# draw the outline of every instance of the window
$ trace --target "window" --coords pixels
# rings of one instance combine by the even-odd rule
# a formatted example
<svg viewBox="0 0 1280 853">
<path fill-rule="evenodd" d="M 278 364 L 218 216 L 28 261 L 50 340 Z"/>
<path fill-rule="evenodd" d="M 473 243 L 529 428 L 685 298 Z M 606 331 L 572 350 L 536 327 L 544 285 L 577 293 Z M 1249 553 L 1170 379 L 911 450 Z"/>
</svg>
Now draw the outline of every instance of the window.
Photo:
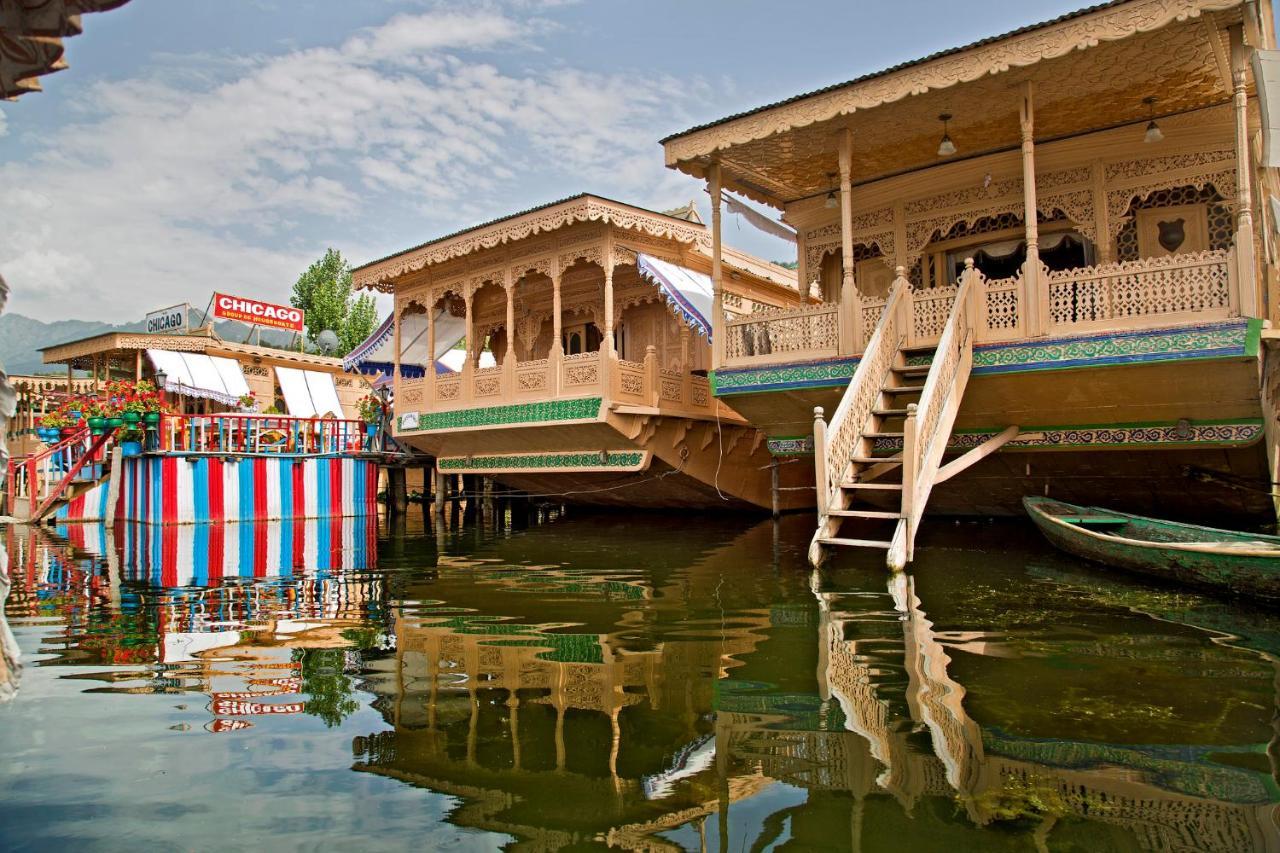
<svg viewBox="0 0 1280 853">
<path fill-rule="evenodd" d="M 1010 236 L 1009 238 L 953 248 L 946 252 L 945 269 L 952 282 L 958 281 L 964 270 L 965 259 L 972 256 L 976 267 L 989 280 L 1009 278 L 1018 274 L 1026 260 L 1026 240 L 1020 237 Z M 1080 234 L 1072 230 L 1063 230 L 1040 235 L 1039 252 L 1041 261 L 1049 270 L 1064 270 L 1087 266 L 1092 262 L 1092 248 Z"/>
</svg>

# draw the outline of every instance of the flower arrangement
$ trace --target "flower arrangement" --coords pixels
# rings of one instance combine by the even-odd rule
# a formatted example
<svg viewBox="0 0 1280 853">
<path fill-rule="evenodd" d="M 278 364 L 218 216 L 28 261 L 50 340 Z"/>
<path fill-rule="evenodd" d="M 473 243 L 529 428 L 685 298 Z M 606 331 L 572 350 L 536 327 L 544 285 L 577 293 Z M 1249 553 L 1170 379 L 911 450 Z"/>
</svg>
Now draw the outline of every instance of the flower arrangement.
<svg viewBox="0 0 1280 853">
<path fill-rule="evenodd" d="M 256 398 L 253 392 L 249 391 L 238 398 L 238 402 L 241 408 L 247 412 L 252 412 L 256 410 Z"/>
<path fill-rule="evenodd" d="M 380 424 L 383 413 L 383 403 L 378 397 L 372 394 L 367 394 L 359 400 L 357 405 L 359 417 L 367 424 Z"/>
</svg>

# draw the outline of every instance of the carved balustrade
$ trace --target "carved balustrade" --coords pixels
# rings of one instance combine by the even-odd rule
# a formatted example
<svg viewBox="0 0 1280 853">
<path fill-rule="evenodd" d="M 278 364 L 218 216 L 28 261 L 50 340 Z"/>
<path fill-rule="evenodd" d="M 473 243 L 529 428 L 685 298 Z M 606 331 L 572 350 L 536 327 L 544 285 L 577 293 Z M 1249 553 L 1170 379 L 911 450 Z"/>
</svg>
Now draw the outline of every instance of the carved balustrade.
<svg viewBox="0 0 1280 853">
<path fill-rule="evenodd" d="M 1078 332 L 1141 329 L 1186 322 L 1212 321 L 1241 315 L 1240 287 L 1233 248 L 1054 271 L 1040 270 L 1038 299 L 1031 299 L 1023 273 L 1003 279 L 977 279 L 974 310 L 975 342 L 1002 342 Z M 726 367 L 792 362 L 860 354 L 840 351 L 841 325 L 851 320 L 838 304 L 826 303 L 805 308 L 771 310 L 726 321 Z M 909 324 L 905 331 L 907 346 L 937 345 L 949 318 L 959 284 L 940 287 L 908 290 Z M 860 339 L 868 341 L 879 323 L 885 304 L 884 298 L 863 297 L 857 304 Z"/>
</svg>

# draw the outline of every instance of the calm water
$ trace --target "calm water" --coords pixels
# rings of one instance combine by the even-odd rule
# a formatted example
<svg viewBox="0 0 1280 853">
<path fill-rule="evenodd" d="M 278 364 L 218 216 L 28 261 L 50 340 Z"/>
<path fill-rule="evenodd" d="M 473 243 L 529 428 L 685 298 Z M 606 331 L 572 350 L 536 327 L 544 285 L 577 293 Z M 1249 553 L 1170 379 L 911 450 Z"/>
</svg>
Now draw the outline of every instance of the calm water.
<svg viewBox="0 0 1280 853">
<path fill-rule="evenodd" d="M 1280 619 L 1165 588 L 1110 576 L 1051 553 L 1024 524 L 934 524 L 910 574 L 892 583 L 873 559 L 810 572 L 803 561 L 809 517 L 768 521 L 574 515 L 514 530 L 483 523 L 437 532 L 419 522 L 395 533 L 356 522 L 169 530 L 73 530 L 75 545 L 22 528 L 0 529 L 9 563 L 0 709 L 0 850 L 452 849 L 839 850 L 1004 851 L 1279 850 L 1276 731 Z"/>
</svg>

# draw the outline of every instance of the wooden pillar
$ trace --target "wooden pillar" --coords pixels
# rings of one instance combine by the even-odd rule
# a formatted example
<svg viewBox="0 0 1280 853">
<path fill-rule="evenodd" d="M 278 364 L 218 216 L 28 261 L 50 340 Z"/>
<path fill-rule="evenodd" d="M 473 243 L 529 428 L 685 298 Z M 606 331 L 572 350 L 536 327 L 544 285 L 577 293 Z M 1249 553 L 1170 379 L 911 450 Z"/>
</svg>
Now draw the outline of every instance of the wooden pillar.
<svg viewBox="0 0 1280 853">
<path fill-rule="evenodd" d="M 552 304 L 553 338 L 551 347 L 550 364 L 551 375 L 548 386 L 554 396 L 559 396 L 561 371 L 564 352 L 562 338 L 562 306 L 561 295 L 562 271 L 558 268 L 554 268 L 552 279 Z"/>
<path fill-rule="evenodd" d="M 67 364 L 67 369 L 66 392 L 69 398 L 73 393 L 73 371 L 72 362 L 69 360 Z"/>
<path fill-rule="evenodd" d="M 441 517 L 443 517 L 447 487 L 447 482 L 446 475 L 437 469 L 434 473 L 434 487 L 435 491 L 434 500 L 434 511 Z"/>
<path fill-rule="evenodd" d="M 1255 255 L 1252 203 L 1252 167 L 1249 144 L 1247 78 L 1248 47 L 1242 43 L 1242 31 L 1239 27 L 1231 29 L 1233 76 L 1233 102 L 1235 117 L 1235 143 L 1237 158 L 1237 224 L 1235 238 L 1237 277 L 1240 293 L 1239 305 L 1241 314 L 1247 317 L 1262 317 L 1263 310 L 1260 304 Z"/>
<path fill-rule="evenodd" d="M 143 368 L 142 364 L 143 358 L 142 350 L 135 350 L 134 381 L 139 382 L 142 378 Z"/>
<path fill-rule="evenodd" d="M 402 467 L 391 467 L 387 469 L 388 479 L 388 513 L 393 516 L 401 516 L 405 514 L 408 504 L 407 499 L 406 470 Z"/>
<path fill-rule="evenodd" d="M 604 307 L 603 358 L 600 368 L 600 375 L 602 396 L 607 400 L 610 396 L 610 381 L 615 369 L 615 362 L 617 357 L 614 338 L 615 323 L 613 278 L 614 262 L 611 248 L 606 254 L 604 281 Z"/>
<path fill-rule="evenodd" d="M 846 128 L 841 135 L 839 148 L 842 275 L 839 315 L 839 351 L 841 355 L 851 355 L 861 351 L 863 345 L 860 300 L 855 284 L 853 250 L 851 177 L 852 155 L 852 132 Z"/>
<path fill-rule="evenodd" d="M 1099 160 L 1091 164 L 1092 191 L 1095 214 L 1095 243 L 1096 261 L 1099 265 L 1112 263 L 1114 259 L 1114 246 L 1111 234 L 1105 182 L 1105 171 L 1103 163 Z"/>
<path fill-rule="evenodd" d="M 719 369 L 724 362 L 726 325 L 723 306 L 722 253 L 722 221 L 721 206 L 722 180 L 720 163 L 714 162 L 708 170 L 708 190 L 711 198 L 712 264 L 713 303 L 711 320 L 713 348 L 713 369 Z"/>
<path fill-rule="evenodd" d="M 516 358 L 515 335 L 515 308 L 514 299 L 516 283 L 509 267 L 504 274 L 504 288 L 506 295 L 506 351 L 504 357 L 504 365 L 509 361 L 514 368 Z"/>
<path fill-rule="evenodd" d="M 474 292 L 469 286 L 464 294 L 465 304 L 465 357 L 463 365 L 459 398 L 463 403 L 469 403 L 472 397 L 474 368 L 474 361 L 478 356 L 477 342 L 475 338 L 474 321 Z"/>
<path fill-rule="evenodd" d="M 434 300 L 428 297 L 429 304 L 427 308 L 427 344 L 428 354 L 426 368 L 424 395 L 424 408 L 431 408 L 435 400 L 437 373 L 436 368 L 436 342 L 435 319 L 436 310 Z"/>
<path fill-rule="evenodd" d="M 776 457 L 771 460 L 771 505 L 772 517 L 776 519 L 780 516 L 780 472 L 779 461 Z"/>
<path fill-rule="evenodd" d="M 1041 292 L 1040 277 L 1041 266 L 1038 243 L 1037 200 L 1034 155 L 1034 118 L 1033 85 L 1029 80 L 1025 86 L 1020 106 L 1020 113 L 1025 238 L 1027 246 L 1023 275 L 1025 303 L 1027 322 L 1026 326 L 1029 336 L 1040 336 L 1046 333 L 1047 295 Z"/>
<path fill-rule="evenodd" d="M 402 307 L 399 300 L 393 300 L 393 335 L 392 388 L 393 398 L 397 407 L 403 400 L 401 389 L 402 380 L 401 373 L 402 336 Z"/>
<path fill-rule="evenodd" d="M 815 406 L 814 413 L 814 432 L 815 484 L 818 522 L 822 523 L 826 520 L 830 496 L 827 485 L 826 458 L 826 422 L 824 418 L 824 408 Z"/>
</svg>

